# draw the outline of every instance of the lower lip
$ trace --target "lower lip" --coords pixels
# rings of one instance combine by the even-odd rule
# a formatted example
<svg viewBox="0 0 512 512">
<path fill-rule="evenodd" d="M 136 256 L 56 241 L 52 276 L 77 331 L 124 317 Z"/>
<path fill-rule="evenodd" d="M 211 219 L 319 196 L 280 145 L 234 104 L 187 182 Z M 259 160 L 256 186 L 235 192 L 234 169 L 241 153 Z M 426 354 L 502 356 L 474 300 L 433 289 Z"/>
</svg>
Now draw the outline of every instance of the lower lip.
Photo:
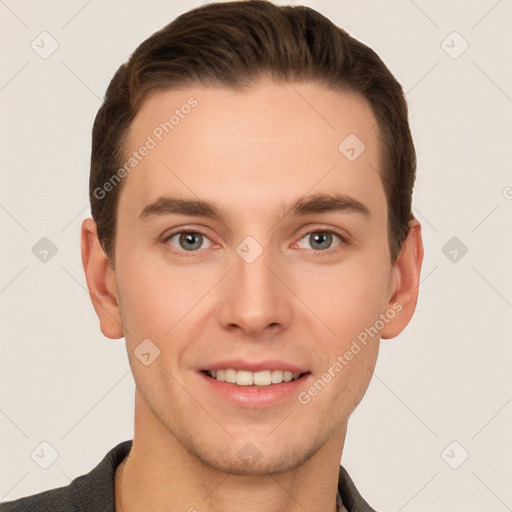
<svg viewBox="0 0 512 512">
<path fill-rule="evenodd" d="M 238 406 L 255 407 L 265 407 L 274 405 L 289 399 L 297 397 L 299 390 L 304 384 L 310 374 L 305 374 L 293 381 L 265 386 L 241 386 L 231 383 L 219 381 L 200 371 L 200 375 L 213 392 L 233 404 Z"/>
</svg>

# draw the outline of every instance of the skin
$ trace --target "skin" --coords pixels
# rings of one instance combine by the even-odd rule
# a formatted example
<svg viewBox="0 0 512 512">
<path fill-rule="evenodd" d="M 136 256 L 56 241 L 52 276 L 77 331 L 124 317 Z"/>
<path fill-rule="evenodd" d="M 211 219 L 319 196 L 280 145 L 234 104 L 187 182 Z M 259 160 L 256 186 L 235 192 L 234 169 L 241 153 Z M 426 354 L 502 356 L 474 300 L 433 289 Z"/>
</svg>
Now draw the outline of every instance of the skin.
<svg viewBox="0 0 512 512">
<path fill-rule="evenodd" d="M 378 129 L 369 105 L 360 95 L 330 91 L 316 83 L 278 84 L 266 79 L 243 93 L 213 86 L 156 92 L 147 99 L 133 122 L 128 142 L 128 153 L 140 147 L 155 128 L 192 95 L 199 103 L 126 177 L 118 207 L 115 271 L 99 244 L 93 219 L 85 219 L 82 226 L 82 256 L 90 294 L 104 335 L 113 340 L 124 336 L 136 386 L 134 444 L 124 467 L 116 473 L 116 510 L 231 511 L 334 511 L 339 467 L 349 417 L 365 393 L 376 362 L 381 338 L 394 338 L 408 325 L 416 306 L 423 251 L 419 221 L 411 220 L 409 233 L 395 266 L 390 264 L 387 231 L 387 205 L 379 170 Z M 354 338 L 398 303 L 402 309 L 307 405 L 300 404 L 296 396 L 273 406 L 256 408 L 232 405 L 212 392 L 197 372 L 209 363 L 237 357 L 248 360 L 277 358 L 309 369 L 300 391 L 307 390 L 350 347 Z M 224 215 L 221 220 L 198 216 L 170 214 L 137 219 L 144 206 L 164 195 L 214 202 Z M 370 218 L 353 211 L 334 211 L 298 216 L 284 213 L 296 199 L 318 193 L 350 195 L 368 207 Z M 353 132 L 367 147 L 353 163 L 337 149 L 341 141 Z M 160 350 L 160 356 L 146 367 L 135 356 L 134 351 L 143 339 L 150 339 Z M 247 236 L 252 236 L 264 250 L 254 262 L 248 264 L 235 250 Z M 205 233 L 199 249 L 187 251 L 178 238 L 165 239 L 180 230 Z M 337 228 L 347 242 L 334 234 L 326 250 L 319 249 L 313 234 Z M 257 448 L 261 457 L 251 465 L 236 455 L 249 442 Z"/>
</svg>

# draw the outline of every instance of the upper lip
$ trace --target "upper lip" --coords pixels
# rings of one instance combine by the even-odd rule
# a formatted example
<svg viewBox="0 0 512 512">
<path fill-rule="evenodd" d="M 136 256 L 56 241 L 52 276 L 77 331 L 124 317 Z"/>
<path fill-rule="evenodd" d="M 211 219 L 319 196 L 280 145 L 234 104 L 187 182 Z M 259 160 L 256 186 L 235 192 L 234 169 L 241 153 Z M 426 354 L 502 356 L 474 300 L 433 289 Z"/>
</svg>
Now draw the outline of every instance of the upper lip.
<svg viewBox="0 0 512 512">
<path fill-rule="evenodd" d="M 243 370 L 252 372 L 256 372 L 266 370 L 278 370 L 289 371 L 293 373 L 305 373 L 309 371 L 305 368 L 297 365 L 282 361 L 273 359 L 272 360 L 252 361 L 247 361 L 240 359 L 233 359 L 209 364 L 209 365 L 202 368 L 202 371 L 211 370 L 228 369 Z"/>
</svg>

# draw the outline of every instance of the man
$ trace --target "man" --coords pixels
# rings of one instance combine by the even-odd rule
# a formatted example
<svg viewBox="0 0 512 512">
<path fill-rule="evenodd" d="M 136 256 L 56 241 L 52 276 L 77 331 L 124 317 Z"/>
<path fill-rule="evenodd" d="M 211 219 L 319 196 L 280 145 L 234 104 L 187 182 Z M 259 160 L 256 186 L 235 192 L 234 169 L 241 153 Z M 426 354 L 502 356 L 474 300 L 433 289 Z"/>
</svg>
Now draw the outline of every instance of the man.
<svg viewBox="0 0 512 512">
<path fill-rule="evenodd" d="M 205 5 L 186 13 L 142 43 L 115 75 L 94 123 L 90 182 L 91 218 L 82 223 L 82 256 L 89 292 L 104 335 L 113 340 L 124 336 L 136 386 L 134 439 L 117 445 L 95 469 L 66 486 L 2 505 L 4 511 L 276 511 L 372 511 L 340 464 L 349 417 L 365 393 L 376 362 L 380 339 L 398 336 L 415 311 L 423 252 L 420 223 L 411 214 L 411 198 L 415 175 L 415 156 L 402 89 L 376 54 L 315 11 L 304 7 L 279 7 L 262 0 Z"/>
</svg>

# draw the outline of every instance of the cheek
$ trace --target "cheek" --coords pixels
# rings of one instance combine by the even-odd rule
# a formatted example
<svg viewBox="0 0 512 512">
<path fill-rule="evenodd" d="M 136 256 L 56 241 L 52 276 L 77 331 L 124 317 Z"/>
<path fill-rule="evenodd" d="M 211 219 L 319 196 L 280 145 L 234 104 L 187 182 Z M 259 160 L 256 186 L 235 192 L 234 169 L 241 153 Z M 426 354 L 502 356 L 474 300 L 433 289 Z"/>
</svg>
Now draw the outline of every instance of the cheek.
<svg viewBox="0 0 512 512">
<path fill-rule="evenodd" d="M 172 268 L 154 259 L 140 257 L 128 260 L 126 259 L 118 265 L 118 274 L 120 307 L 127 346 L 132 352 L 146 337 L 154 342 L 161 351 L 160 363 L 167 358 L 170 345 L 175 359 L 180 352 L 180 340 L 186 340 L 183 331 L 190 333 L 191 325 L 197 322 L 196 318 L 207 302 L 203 299 L 216 281 L 216 274 L 200 273 L 184 266 L 180 269 Z"/>
<path fill-rule="evenodd" d="M 172 376 L 176 371 L 184 346 L 179 334 L 185 323 L 187 310 L 190 310 L 189 300 L 183 291 L 187 289 L 179 279 L 166 279 L 162 270 L 151 266 L 147 268 L 140 262 L 135 264 L 132 273 L 127 265 L 123 269 L 126 273 L 121 272 L 123 286 L 120 290 L 120 310 L 125 334 L 126 346 L 135 381 L 145 396 L 150 396 L 155 389 L 161 389 L 164 382 L 172 383 Z"/>
<path fill-rule="evenodd" d="M 331 339 L 336 340 L 336 345 L 345 343 L 367 327 L 372 326 L 380 314 L 387 299 L 388 275 L 384 268 L 379 269 L 376 265 L 366 265 L 359 263 L 339 267 L 326 271 L 305 275 L 297 279 L 297 294 L 314 314 L 317 319 L 332 335 Z"/>
</svg>

